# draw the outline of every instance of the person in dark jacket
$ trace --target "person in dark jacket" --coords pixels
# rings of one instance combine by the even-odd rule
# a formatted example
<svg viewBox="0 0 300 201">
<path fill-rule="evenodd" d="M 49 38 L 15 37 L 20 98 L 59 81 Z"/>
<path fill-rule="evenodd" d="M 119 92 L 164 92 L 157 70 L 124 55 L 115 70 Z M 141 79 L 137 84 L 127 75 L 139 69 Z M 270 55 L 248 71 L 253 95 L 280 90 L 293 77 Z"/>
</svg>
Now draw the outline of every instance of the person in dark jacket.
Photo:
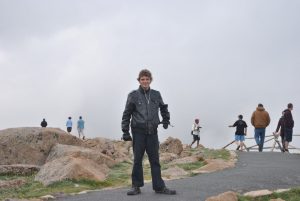
<svg viewBox="0 0 300 201">
<path fill-rule="evenodd" d="M 293 132 L 294 122 L 293 117 L 291 112 L 293 109 L 293 104 L 291 103 L 289 103 L 287 107 L 288 107 L 284 112 L 284 135 L 285 147 L 285 151 L 288 152 L 288 147 L 290 142 L 292 142 L 292 138 Z"/>
<path fill-rule="evenodd" d="M 283 149 L 282 147 L 282 149 L 283 153 L 285 151 L 285 147 L 284 132 L 284 112 L 283 110 L 281 118 L 279 119 L 275 133 L 278 133 L 280 130 L 280 135 Z"/>
<path fill-rule="evenodd" d="M 41 123 L 41 127 L 47 127 L 47 123 L 45 119 L 45 117 Z"/>
<path fill-rule="evenodd" d="M 121 123 L 123 134 L 122 139 L 125 141 L 133 141 L 133 148 L 134 160 L 132 172 L 132 188 L 127 193 L 127 195 L 136 195 L 141 193 L 140 189 L 144 184 L 142 160 L 146 150 L 148 156 L 151 168 L 152 184 L 153 189 L 156 193 L 167 194 L 171 195 L 176 194 L 176 190 L 171 190 L 166 187 L 161 175 L 161 167 L 159 161 L 159 142 L 157 132 L 158 125 L 160 124 L 159 113 L 159 109 L 162 117 L 163 128 L 167 129 L 169 124 L 170 116 L 168 109 L 168 105 L 164 104 L 163 100 L 159 91 L 154 90 L 149 87 L 152 81 L 152 75 L 150 71 L 146 69 L 140 71 L 138 79 L 140 85 L 138 89 L 133 91 L 128 95 L 126 104 Z M 132 139 L 129 131 L 131 127 Z"/>
</svg>

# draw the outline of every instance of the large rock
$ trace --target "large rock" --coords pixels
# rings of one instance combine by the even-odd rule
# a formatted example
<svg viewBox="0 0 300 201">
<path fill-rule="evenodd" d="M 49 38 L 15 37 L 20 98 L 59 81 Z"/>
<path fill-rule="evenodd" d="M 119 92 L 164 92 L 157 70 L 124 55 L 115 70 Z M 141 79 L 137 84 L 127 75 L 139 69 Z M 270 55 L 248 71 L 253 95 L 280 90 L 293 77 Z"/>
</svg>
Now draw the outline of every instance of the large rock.
<svg viewBox="0 0 300 201">
<path fill-rule="evenodd" d="M 22 164 L 43 165 L 52 147 L 56 144 L 77 145 L 79 146 L 83 144 L 83 141 L 76 137 L 71 135 L 60 129 L 56 128 L 45 128 L 27 127 L 22 128 L 14 128 L 2 130 L 0 132 L 0 165 Z"/>
<path fill-rule="evenodd" d="M 174 166 L 162 171 L 162 176 L 166 179 L 175 179 L 182 178 L 188 175 L 189 173 L 184 170 L 183 169 L 176 166 Z"/>
<path fill-rule="evenodd" d="M 44 166 L 42 166 L 38 174 L 36 175 L 35 180 L 42 182 L 45 186 L 53 183 L 57 181 L 68 179 L 77 179 L 104 180 L 109 172 L 109 168 L 117 163 L 111 158 L 103 154 L 98 151 L 87 148 L 79 147 L 78 146 L 64 145 L 58 144 L 54 146 L 49 155 Z"/>
<path fill-rule="evenodd" d="M 263 190 L 252 191 L 245 193 L 244 192 L 244 196 L 254 197 L 258 197 L 267 195 L 271 195 L 273 192 L 267 189 L 263 189 Z"/>
<path fill-rule="evenodd" d="M 183 151 L 183 147 L 182 143 L 179 139 L 170 137 L 166 139 L 166 141 L 161 144 L 160 145 L 160 152 L 165 153 L 163 152 L 173 153 L 178 155 Z"/>
<path fill-rule="evenodd" d="M 238 201 L 238 198 L 236 193 L 231 191 L 230 191 L 223 193 L 217 196 L 213 196 L 206 199 L 205 201 Z"/>
<path fill-rule="evenodd" d="M 40 172 L 36 176 L 34 180 L 39 181 L 45 185 L 49 185 L 55 182 L 60 181 L 67 179 L 75 179 L 77 180 L 82 179 L 97 180 L 101 181 L 105 179 L 109 170 L 109 168 L 104 164 L 100 165 L 95 162 L 91 160 L 79 158 L 67 157 L 63 157 L 50 162 L 45 164 L 42 168 Z"/>
<path fill-rule="evenodd" d="M 229 168 L 233 168 L 235 165 L 235 161 L 232 160 L 228 161 L 221 159 L 209 159 L 205 160 L 206 165 L 198 169 L 191 171 L 196 174 L 203 173 L 209 173 L 213 172 L 218 171 Z"/>
</svg>

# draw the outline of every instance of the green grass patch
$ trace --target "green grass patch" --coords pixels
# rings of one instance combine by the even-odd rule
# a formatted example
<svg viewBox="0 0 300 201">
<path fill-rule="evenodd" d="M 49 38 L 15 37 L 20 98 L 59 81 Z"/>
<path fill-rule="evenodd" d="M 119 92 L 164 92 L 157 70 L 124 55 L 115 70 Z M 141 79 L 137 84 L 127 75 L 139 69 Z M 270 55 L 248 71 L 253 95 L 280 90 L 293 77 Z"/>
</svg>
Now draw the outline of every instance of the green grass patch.
<svg viewBox="0 0 300 201">
<path fill-rule="evenodd" d="M 274 194 L 259 197 L 253 198 L 245 196 L 239 196 L 238 199 L 240 201 L 269 201 L 271 199 L 275 199 L 280 198 L 286 201 L 300 201 L 300 188 L 294 188 L 289 191 L 280 193 L 272 193 Z"/>
<path fill-rule="evenodd" d="M 111 170 L 109 174 L 107 180 L 106 178 L 105 182 L 109 183 L 110 186 L 127 186 L 130 184 L 131 180 L 131 176 L 132 164 L 126 162 L 122 162 L 114 166 Z"/>
<path fill-rule="evenodd" d="M 0 189 L 0 200 L 4 200 L 6 198 L 13 198 L 26 199 L 40 197 L 48 194 L 65 193 L 74 193 L 86 190 L 90 190 L 102 188 L 110 186 L 111 184 L 105 181 L 101 182 L 88 180 L 66 180 L 58 182 L 55 183 L 46 187 L 42 183 L 35 181 L 34 180 L 34 176 L 30 176 L 28 177 L 18 177 L 18 180 L 19 179 L 23 178 L 22 179 L 26 180 L 26 184 L 23 185 L 16 188 L 4 189 Z M 13 179 L 17 179 L 17 178 L 14 177 Z"/>
<path fill-rule="evenodd" d="M 203 161 L 196 161 L 198 162 L 189 163 L 181 164 L 177 164 L 177 166 L 185 170 L 186 171 L 191 171 L 199 168 L 205 165 L 206 163 Z"/>
<path fill-rule="evenodd" d="M 165 170 L 169 168 L 170 166 L 170 165 L 165 163 L 161 163 L 161 170 Z"/>
<path fill-rule="evenodd" d="M 230 152 L 228 150 L 222 149 L 216 150 L 205 148 L 204 147 L 203 152 L 204 158 L 211 159 L 220 159 L 229 160 L 230 158 Z"/>
<path fill-rule="evenodd" d="M 101 189 L 107 187 L 127 186 L 131 182 L 130 180 L 131 164 L 124 162 L 114 166 L 111 170 L 106 180 L 102 181 L 96 181 L 83 179 L 81 180 L 67 180 L 56 182 L 46 187 L 41 183 L 34 180 L 35 175 L 29 176 L 16 176 L 4 175 L 0 176 L 0 180 L 5 181 L 17 179 L 24 179 L 27 183 L 16 188 L 0 189 L 0 200 L 4 200 L 6 198 L 13 198 L 24 199 L 35 198 L 50 194 L 64 193 L 68 194 L 69 193 L 75 193 L 80 192 L 86 190 L 90 190 Z"/>
</svg>

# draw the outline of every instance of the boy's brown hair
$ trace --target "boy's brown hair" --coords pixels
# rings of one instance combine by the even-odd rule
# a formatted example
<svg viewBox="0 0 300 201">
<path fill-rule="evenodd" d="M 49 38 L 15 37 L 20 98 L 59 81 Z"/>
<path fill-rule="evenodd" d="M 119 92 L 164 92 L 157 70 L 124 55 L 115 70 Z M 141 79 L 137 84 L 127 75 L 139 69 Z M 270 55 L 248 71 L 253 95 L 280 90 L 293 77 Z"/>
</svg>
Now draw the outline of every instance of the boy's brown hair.
<svg viewBox="0 0 300 201">
<path fill-rule="evenodd" d="M 151 72 L 147 69 L 144 69 L 140 71 L 137 79 L 139 81 L 141 77 L 145 76 L 150 78 L 151 82 L 152 80 L 152 76 Z"/>
</svg>

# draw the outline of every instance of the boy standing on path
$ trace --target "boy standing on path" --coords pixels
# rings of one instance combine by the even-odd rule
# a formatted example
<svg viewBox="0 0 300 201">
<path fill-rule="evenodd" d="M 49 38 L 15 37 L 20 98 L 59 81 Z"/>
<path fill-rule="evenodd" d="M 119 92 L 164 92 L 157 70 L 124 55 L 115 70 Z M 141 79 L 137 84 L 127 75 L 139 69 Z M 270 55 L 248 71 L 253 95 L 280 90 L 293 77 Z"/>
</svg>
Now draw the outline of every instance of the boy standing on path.
<svg viewBox="0 0 300 201">
<path fill-rule="evenodd" d="M 152 76 L 150 71 L 146 69 L 140 71 L 139 75 L 137 79 L 140 85 L 138 89 L 131 92 L 128 96 L 124 112 L 123 111 L 122 121 L 123 141 L 133 141 L 133 148 L 134 160 L 132 172 L 132 188 L 127 193 L 127 195 L 136 195 L 141 193 L 140 187 L 144 186 L 143 167 L 143 157 L 146 150 L 151 167 L 152 185 L 153 189 L 156 193 L 172 195 L 177 193 L 175 190 L 171 190 L 166 187 L 161 175 L 161 167 L 159 161 L 159 143 L 157 129 L 160 122 L 159 117 L 159 109 L 163 119 L 162 122 L 164 129 L 167 129 L 169 124 L 170 116 L 168 109 L 168 105 L 164 104 L 163 100 L 159 91 L 154 90 L 149 87 L 152 81 Z M 132 139 L 129 132 L 129 131 L 131 127 Z"/>
<path fill-rule="evenodd" d="M 238 119 L 233 125 L 229 125 L 229 127 L 236 127 L 235 137 L 235 141 L 237 145 L 237 149 L 235 150 L 239 150 L 240 147 L 241 149 L 242 152 L 243 150 L 243 146 L 246 150 L 246 147 L 244 143 L 245 139 L 245 137 L 247 134 L 247 126 L 246 122 L 242 120 L 244 116 L 240 115 L 239 114 Z"/>
<path fill-rule="evenodd" d="M 84 124 L 85 124 L 84 120 L 82 120 L 82 116 L 80 116 L 78 121 L 77 122 L 77 129 L 79 137 L 80 139 L 82 134 L 83 138 L 82 137 L 83 141 L 85 138 L 84 131 L 83 133 L 84 128 Z"/>
<path fill-rule="evenodd" d="M 254 127 L 255 129 L 255 133 L 254 137 L 257 144 L 259 148 L 259 152 L 262 152 L 263 150 L 265 136 L 265 132 L 266 128 L 270 123 L 270 117 L 267 111 L 265 111 L 265 109 L 261 103 L 260 103 L 256 109 L 257 110 L 253 112 L 251 119 L 251 123 Z"/>
</svg>

